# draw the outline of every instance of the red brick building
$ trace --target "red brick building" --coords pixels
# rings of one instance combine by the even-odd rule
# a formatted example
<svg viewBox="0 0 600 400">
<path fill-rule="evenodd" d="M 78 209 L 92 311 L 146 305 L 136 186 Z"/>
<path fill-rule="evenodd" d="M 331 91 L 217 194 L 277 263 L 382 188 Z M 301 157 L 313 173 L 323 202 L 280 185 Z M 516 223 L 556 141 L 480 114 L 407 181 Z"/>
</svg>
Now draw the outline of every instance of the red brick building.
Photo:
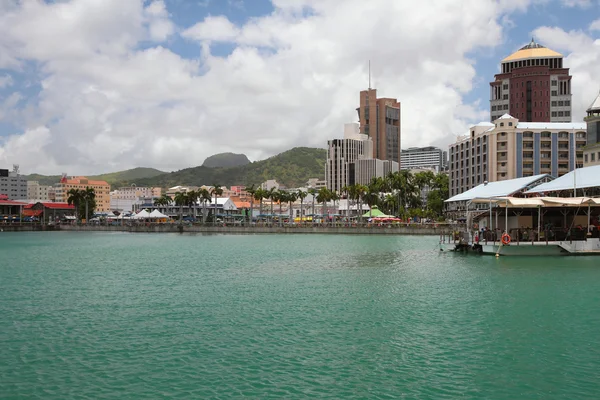
<svg viewBox="0 0 600 400">
<path fill-rule="evenodd" d="M 490 121 L 493 121 L 505 114 L 509 114 L 523 122 L 571 122 L 571 77 L 568 69 L 563 66 L 563 55 L 536 43 L 533 39 L 530 43 L 501 61 L 501 73 L 495 75 L 495 80 L 490 83 Z"/>
</svg>

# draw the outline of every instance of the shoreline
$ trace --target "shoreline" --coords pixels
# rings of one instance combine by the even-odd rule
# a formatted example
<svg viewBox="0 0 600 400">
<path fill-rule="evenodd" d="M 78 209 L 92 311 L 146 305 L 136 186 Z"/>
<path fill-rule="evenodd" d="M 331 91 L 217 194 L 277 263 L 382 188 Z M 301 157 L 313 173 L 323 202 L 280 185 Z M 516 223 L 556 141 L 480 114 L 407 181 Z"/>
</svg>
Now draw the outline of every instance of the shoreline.
<svg viewBox="0 0 600 400">
<path fill-rule="evenodd" d="M 443 225 L 419 225 L 352 227 L 332 227 L 320 226 L 310 227 L 248 226 L 191 226 L 171 224 L 152 224 L 154 225 L 118 226 L 77 226 L 69 225 L 51 226 L 29 225 L 14 225 L 0 226 L 0 230 L 7 232 L 57 231 L 70 232 L 118 232 L 141 233 L 204 233 L 227 234 L 326 234 L 387 235 L 412 235 L 435 236 L 457 229 L 459 226 Z"/>
</svg>

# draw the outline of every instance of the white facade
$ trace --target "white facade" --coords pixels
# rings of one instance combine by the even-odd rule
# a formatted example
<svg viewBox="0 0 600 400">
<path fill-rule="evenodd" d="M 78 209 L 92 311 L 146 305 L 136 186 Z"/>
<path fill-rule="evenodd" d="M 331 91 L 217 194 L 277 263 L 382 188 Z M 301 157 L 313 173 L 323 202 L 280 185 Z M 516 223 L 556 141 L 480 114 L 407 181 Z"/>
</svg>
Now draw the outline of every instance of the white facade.
<svg viewBox="0 0 600 400">
<path fill-rule="evenodd" d="M 136 206 L 148 203 L 148 201 L 161 196 L 161 188 L 143 187 L 129 186 L 131 187 L 122 187 L 117 190 L 110 192 L 110 210 L 117 210 L 122 212 L 133 211 L 138 208 Z"/>
<path fill-rule="evenodd" d="M 326 180 L 321 179 L 317 178 L 312 178 L 308 180 L 306 184 L 307 188 L 312 188 L 319 189 L 327 186 L 327 184 Z"/>
<path fill-rule="evenodd" d="M 440 149 L 440 148 L 429 146 L 430 147 L 415 148 L 411 148 L 401 151 L 401 167 L 403 170 L 419 168 L 431 168 L 435 170 L 435 172 L 439 172 L 444 169 L 447 162 L 447 152 Z"/>
<path fill-rule="evenodd" d="M 27 181 L 27 200 L 36 200 L 36 202 L 46 202 L 50 200 L 49 196 L 49 192 L 52 187 L 44 185 L 40 185 L 38 181 Z"/>
<path fill-rule="evenodd" d="M 269 191 L 273 189 L 275 190 L 279 190 L 284 187 L 275 180 L 276 179 L 272 179 L 266 181 L 261 184 L 261 189 Z"/>
<path fill-rule="evenodd" d="M 373 149 L 373 143 L 371 138 L 366 135 L 359 133 L 359 124 L 344 124 L 344 139 L 335 139 L 328 141 L 328 154 L 325 168 L 327 189 L 341 193 L 342 188 L 354 183 L 353 170 L 354 161 L 372 159 Z"/>
<path fill-rule="evenodd" d="M 16 168 L 11 172 L 7 170 L 1 170 L 5 172 L 1 175 L 9 175 L 7 176 L 0 176 L 0 194 L 7 195 L 9 200 L 23 200 L 27 199 L 27 182 L 25 178 L 18 173 L 18 167 L 14 167 Z"/>
</svg>

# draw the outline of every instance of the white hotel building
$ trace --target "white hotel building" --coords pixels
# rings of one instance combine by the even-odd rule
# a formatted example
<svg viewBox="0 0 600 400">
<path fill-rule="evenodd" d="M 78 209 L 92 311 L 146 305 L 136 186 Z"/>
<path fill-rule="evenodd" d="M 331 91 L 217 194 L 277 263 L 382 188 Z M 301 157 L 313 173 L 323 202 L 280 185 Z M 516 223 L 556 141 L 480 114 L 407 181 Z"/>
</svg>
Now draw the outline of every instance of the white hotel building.
<svg viewBox="0 0 600 400">
<path fill-rule="evenodd" d="M 393 161 L 373 159 L 373 140 L 368 136 L 359 132 L 359 125 L 354 123 L 344 125 L 344 139 L 334 139 L 328 141 L 328 151 L 325 169 L 326 181 L 326 186 L 329 190 L 340 192 L 346 186 L 357 184 L 368 184 L 373 177 L 382 177 L 386 175 L 390 172 L 397 172 L 399 169 L 399 164 Z"/>
</svg>

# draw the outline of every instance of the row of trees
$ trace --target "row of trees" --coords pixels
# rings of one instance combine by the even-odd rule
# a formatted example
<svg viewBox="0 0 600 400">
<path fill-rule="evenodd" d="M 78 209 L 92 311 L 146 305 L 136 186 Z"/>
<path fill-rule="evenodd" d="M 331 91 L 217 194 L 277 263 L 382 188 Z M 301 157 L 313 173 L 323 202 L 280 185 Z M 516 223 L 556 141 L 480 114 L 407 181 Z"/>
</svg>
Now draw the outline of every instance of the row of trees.
<svg viewBox="0 0 600 400">
<path fill-rule="evenodd" d="M 424 171 L 413 174 L 406 169 L 401 171 L 389 174 L 385 177 L 373 178 L 368 185 L 353 185 L 342 188 L 342 194 L 348 199 L 359 204 L 366 203 L 371 207 L 376 206 L 384 212 L 405 219 L 412 216 L 436 218 L 441 216 L 443 212 L 444 202 L 449 196 L 449 183 L 447 174 L 436 174 L 431 171 Z M 425 190 L 427 198 L 423 199 L 422 194 Z"/>
<path fill-rule="evenodd" d="M 223 194 L 223 190 L 220 185 L 216 185 L 209 189 L 201 188 L 195 191 L 184 192 L 178 192 L 173 199 L 169 195 L 164 194 L 153 202 L 155 206 L 168 206 L 172 204 L 179 207 L 179 219 L 183 219 L 183 207 L 186 206 L 196 211 L 195 204 L 201 204 L 203 211 L 202 213 L 203 223 L 205 223 L 207 218 L 206 207 L 207 203 L 210 203 L 214 195 L 214 201 L 213 224 L 216 224 L 217 198 Z M 197 214 L 192 216 L 197 219 Z"/>
<path fill-rule="evenodd" d="M 376 206 L 387 214 L 399 216 L 404 219 L 414 216 L 436 218 L 442 215 L 444 202 L 448 197 L 448 176 L 444 174 L 436 174 L 430 171 L 425 171 L 412 174 L 408 169 L 389 174 L 385 177 L 375 178 L 367 185 L 356 184 L 344 187 L 340 193 L 328 190 L 327 188 L 291 191 L 285 191 L 274 189 L 267 190 L 253 185 L 244 188 L 250 195 L 250 210 L 254 209 L 255 202 L 259 202 L 259 214 L 263 216 L 263 200 L 270 200 L 270 215 L 273 216 L 275 203 L 279 203 L 279 212 L 281 216 L 283 204 L 288 203 L 289 219 L 293 220 L 293 203 L 300 199 L 300 208 L 304 211 L 304 200 L 310 194 L 312 198 L 312 215 L 315 215 L 315 203 L 321 204 L 323 217 L 325 217 L 326 204 L 333 201 L 334 205 L 342 198 L 348 199 L 349 206 L 358 211 L 359 215 L 363 214 L 362 204 L 367 204 L 371 208 Z M 182 216 L 182 211 L 184 206 L 194 209 L 196 204 L 201 204 L 203 209 L 203 223 L 207 220 L 206 206 L 214 198 L 215 209 L 212 223 L 216 222 L 216 208 L 217 199 L 224 192 L 220 185 L 215 185 L 210 189 L 201 189 L 185 193 L 176 193 L 174 200 L 165 194 L 153 203 L 158 206 L 168 206 L 174 204 L 180 207 L 180 220 Z M 423 199 L 422 194 L 425 189 L 427 193 L 427 198 Z"/>
</svg>

